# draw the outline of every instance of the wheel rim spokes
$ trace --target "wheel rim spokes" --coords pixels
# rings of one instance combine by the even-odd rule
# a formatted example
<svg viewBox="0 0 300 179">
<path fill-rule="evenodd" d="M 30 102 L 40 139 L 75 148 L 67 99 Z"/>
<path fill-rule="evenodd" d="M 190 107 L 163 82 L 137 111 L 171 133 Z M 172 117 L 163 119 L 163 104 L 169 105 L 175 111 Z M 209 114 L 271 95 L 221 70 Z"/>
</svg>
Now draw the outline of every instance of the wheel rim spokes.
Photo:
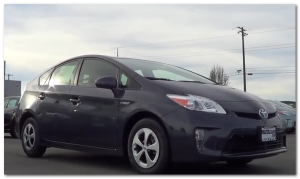
<svg viewBox="0 0 300 179">
<path fill-rule="evenodd" d="M 133 139 L 132 146 L 132 150 L 134 159 L 137 163 L 137 164 L 143 168 L 150 168 L 155 165 L 158 159 L 159 153 L 159 142 L 157 137 L 155 133 L 151 130 L 147 128 L 143 128 L 138 131 L 135 135 Z"/>
<path fill-rule="evenodd" d="M 27 124 L 24 130 L 23 135 L 23 142 L 25 146 L 25 147 L 27 150 L 31 150 L 33 147 L 35 143 L 35 131 L 32 125 L 31 124 Z"/>
</svg>

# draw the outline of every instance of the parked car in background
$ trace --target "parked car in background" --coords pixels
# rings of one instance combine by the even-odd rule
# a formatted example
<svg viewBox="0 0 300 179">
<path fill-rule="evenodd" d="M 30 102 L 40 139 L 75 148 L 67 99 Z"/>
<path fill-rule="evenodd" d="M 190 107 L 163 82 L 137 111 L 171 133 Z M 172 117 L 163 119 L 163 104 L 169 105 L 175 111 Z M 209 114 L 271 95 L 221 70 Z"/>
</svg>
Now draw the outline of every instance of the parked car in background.
<svg viewBox="0 0 300 179">
<path fill-rule="evenodd" d="M 53 147 L 127 157 L 132 165 L 138 172 L 146 174 L 160 173 L 170 166 L 170 162 L 207 163 L 224 161 L 231 165 L 245 165 L 255 159 L 270 157 L 287 151 L 286 142 L 286 134 L 281 120 L 276 114 L 276 108 L 267 101 L 246 92 L 226 86 L 219 85 L 207 78 L 183 68 L 162 63 L 143 60 L 93 55 L 87 55 L 70 59 L 50 68 L 27 84 L 16 113 L 17 117 L 18 131 L 24 152 L 30 157 L 41 157 L 48 147 Z"/>
<path fill-rule="evenodd" d="M 13 138 L 17 138 L 16 128 L 14 115 L 17 108 L 18 103 L 20 98 L 19 96 L 10 96 L 12 97 L 8 97 L 4 98 L 4 129 L 5 133 L 10 133 L 10 134 Z"/>
<path fill-rule="evenodd" d="M 294 108 L 296 108 L 296 102 L 292 101 L 279 101 L 281 102 L 291 106 Z"/>
<path fill-rule="evenodd" d="M 296 128 L 296 112 L 295 108 L 291 107 L 291 106 L 281 102 L 273 100 L 267 100 L 270 101 L 275 106 L 280 117 L 284 122 L 285 123 L 287 132 L 295 132 Z"/>
</svg>

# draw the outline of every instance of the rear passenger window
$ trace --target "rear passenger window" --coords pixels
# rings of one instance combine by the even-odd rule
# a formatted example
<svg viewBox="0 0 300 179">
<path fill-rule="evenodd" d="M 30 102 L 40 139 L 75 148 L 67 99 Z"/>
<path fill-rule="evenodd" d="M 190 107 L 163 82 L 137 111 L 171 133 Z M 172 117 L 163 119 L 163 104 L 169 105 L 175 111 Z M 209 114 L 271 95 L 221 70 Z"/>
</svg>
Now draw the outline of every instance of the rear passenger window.
<svg viewBox="0 0 300 179">
<path fill-rule="evenodd" d="M 71 61 L 73 62 L 66 63 L 56 68 L 51 76 L 50 83 L 50 85 L 72 85 L 73 83 L 74 76 L 77 64 L 78 64 L 79 60 L 75 60 L 77 61 Z"/>
<path fill-rule="evenodd" d="M 117 71 L 117 67 L 113 65 L 108 62 L 101 60 L 90 58 L 92 59 L 88 59 L 84 60 L 83 64 L 81 68 L 79 77 L 78 82 L 78 86 L 96 87 L 95 84 L 95 80 L 99 78 L 100 77 L 116 77 Z"/>
<path fill-rule="evenodd" d="M 17 99 L 11 99 L 8 103 L 7 108 L 11 108 L 16 106 L 18 101 Z"/>
<path fill-rule="evenodd" d="M 52 69 L 48 71 L 41 76 L 39 80 L 39 85 L 45 85 L 46 84 L 47 86 L 46 81 L 50 81 L 46 79 L 50 78 L 49 77 L 53 69 Z"/>
</svg>

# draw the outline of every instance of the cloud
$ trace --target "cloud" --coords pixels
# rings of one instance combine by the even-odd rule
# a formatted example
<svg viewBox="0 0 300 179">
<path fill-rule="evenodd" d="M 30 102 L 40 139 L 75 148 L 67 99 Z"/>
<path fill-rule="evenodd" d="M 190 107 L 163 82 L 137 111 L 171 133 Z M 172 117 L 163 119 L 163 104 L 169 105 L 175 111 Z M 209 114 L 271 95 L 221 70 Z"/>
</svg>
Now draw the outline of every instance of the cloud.
<svg viewBox="0 0 300 179">
<path fill-rule="evenodd" d="M 202 40 L 189 41 L 178 43 L 164 43 L 152 45 L 119 48 L 119 56 L 143 58 L 183 66 L 207 77 L 212 66 L 217 63 L 225 68 L 226 73 L 233 73 L 242 68 L 241 37 L 237 32 L 236 26 L 245 26 L 249 35 L 245 38 L 246 58 L 247 68 L 256 68 L 278 66 L 295 66 L 295 42 L 296 34 L 294 29 L 262 33 L 257 32 L 295 27 L 296 5 L 290 5 L 4 5 L 4 57 L 7 62 L 7 72 L 14 74 L 13 78 L 25 81 L 29 81 L 51 66 L 56 64 L 63 60 L 76 56 L 86 54 L 97 54 L 116 55 L 116 50 L 106 51 L 115 47 L 129 46 L 138 44 L 180 41 L 188 39 L 202 39 Z M 275 99 L 286 99 L 295 100 L 295 77 L 283 78 L 282 76 L 257 74 L 250 77 L 247 83 L 248 91 L 264 98 Z M 243 77 L 235 76 L 230 78 L 233 87 L 243 90 Z M 236 35 L 235 36 L 203 40 L 204 38 L 214 37 Z M 290 87 L 288 91 L 284 85 L 280 85 L 279 80 Z M 277 71 L 281 68 L 270 68 Z M 248 50 L 263 50 L 261 51 L 246 51 Z M 233 52 L 232 49 L 240 49 Z M 260 84 L 259 88 L 254 84 Z"/>
</svg>

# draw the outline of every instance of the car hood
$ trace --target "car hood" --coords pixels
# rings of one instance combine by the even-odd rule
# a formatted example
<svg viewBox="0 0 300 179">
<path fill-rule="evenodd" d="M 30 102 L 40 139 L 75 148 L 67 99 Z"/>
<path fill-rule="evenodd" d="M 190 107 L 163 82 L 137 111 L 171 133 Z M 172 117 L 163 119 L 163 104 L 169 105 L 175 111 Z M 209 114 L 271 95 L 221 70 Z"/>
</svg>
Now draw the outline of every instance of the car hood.
<svg viewBox="0 0 300 179">
<path fill-rule="evenodd" d="M 270 103 L 265 100 L 249 93 L 230 87 L 226 86 L 210 84 L 205 84 L 189 82 L 164 81 L 161 81 L 157 80 L 155 82 L 165 87 L 178 91 L 188 94 L 197 95 L 212 99 L 212 100 L 219 101 L 236 102 L 251 101 L 255 101 L 265 103 Z"/>
</svg>

